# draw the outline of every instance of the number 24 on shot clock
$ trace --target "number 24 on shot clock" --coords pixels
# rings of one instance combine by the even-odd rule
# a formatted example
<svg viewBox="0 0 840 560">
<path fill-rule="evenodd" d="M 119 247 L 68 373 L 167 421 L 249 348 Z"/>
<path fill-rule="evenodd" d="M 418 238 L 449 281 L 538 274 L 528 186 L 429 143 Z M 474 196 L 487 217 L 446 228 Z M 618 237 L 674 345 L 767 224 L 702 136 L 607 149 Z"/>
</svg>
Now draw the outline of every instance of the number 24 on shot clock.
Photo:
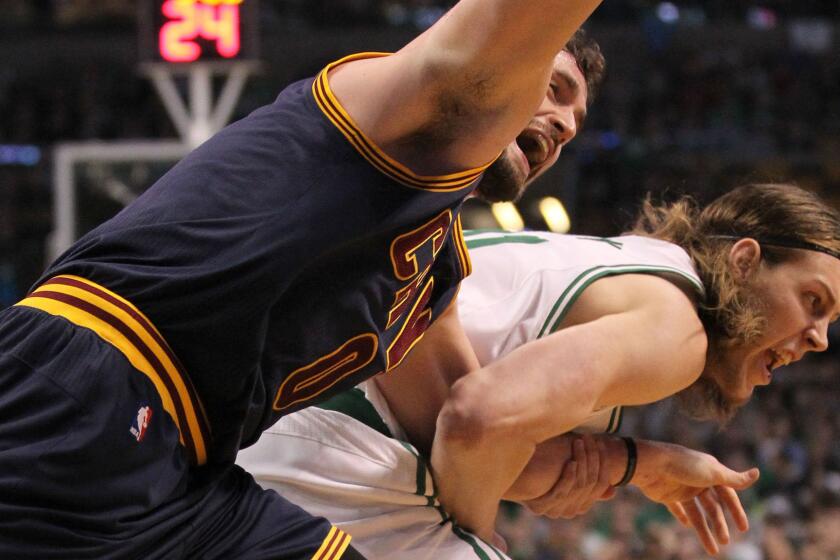
<svg viewBox="0 0 840 560">
<path fill-rule="evenodd" d="M 141 47 L 146 58 L 173 63 L 186 63 L 213 60 L 232 60 L 246 58 L 255 58 L 258 33 L 256 26 L 257 0 L 153 0 L 152 6 L 146 5 L 147 12 L 141 20 L 146 23 L 141 28 Z M 151 44 L 155 45 L 153 52 L 149 52 Z"/>
</svg>

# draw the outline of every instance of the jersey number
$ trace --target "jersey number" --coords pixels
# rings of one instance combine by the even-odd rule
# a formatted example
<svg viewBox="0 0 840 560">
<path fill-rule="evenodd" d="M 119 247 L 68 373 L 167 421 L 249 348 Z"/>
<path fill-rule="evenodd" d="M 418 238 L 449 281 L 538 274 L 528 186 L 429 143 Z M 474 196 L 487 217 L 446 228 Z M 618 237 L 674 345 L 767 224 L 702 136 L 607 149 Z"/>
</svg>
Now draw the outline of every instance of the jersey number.
<svg viewBox="0 0 840 560">
<path fill-rule="evenodd" d="M 446 210 L 422 226 L 398 237 L 391 243 L 391 258 L 395 277 L 411 282 L 396 293 L 388 318 L 386 328 L 394 326 L 408 312 L 398 333 L 387 349 L 386 371 L 396 367 L 419 340 L 431 322 L 432 311 L 428 307 L 434 287 L 434 277 L 428 274 L 432 263 L 443 246 L 452 221 L 451 210 Z M 366 333 L 352 338 L 332 352 L 293 372 L 282 382 L 276 394 L 273 407 L 275 411 L 282 411 L 314 398 L 344 379 L 368 365 L 375 357 L 378 347 L 378 336 L 373 333 Z"/>
<path fill-rule="evenodd" d="M 375 356 L 378 344 L 378 339 L 374 334 L 368 333 L 353 338 L 331 353 L 306 366 L 300 368 L 291 373 L 283 382 L 277 392 L 273 406 L 275 411 L 282 411 L 294 405 L 311 399 L 322 393 L 346 377 L 361 369 L 371 362 Z"/>
</svg>

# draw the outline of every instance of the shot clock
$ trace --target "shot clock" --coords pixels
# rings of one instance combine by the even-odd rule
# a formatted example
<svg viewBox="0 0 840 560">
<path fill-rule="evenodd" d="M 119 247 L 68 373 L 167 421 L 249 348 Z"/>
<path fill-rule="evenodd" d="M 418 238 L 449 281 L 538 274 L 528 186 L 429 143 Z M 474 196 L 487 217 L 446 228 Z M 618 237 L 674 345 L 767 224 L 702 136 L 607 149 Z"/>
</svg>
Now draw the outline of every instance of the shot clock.
<svg viewBox="0 0 840 560">
<path fill-rule="evenodd" d="M 255 60 L 258 56 L 258 0 L 145 0 L 140 3 L 140 47 L 141 59 L 145 62 L 157 62 L 179 64 L 199 62 L 234 60 Z"/>
</svg>

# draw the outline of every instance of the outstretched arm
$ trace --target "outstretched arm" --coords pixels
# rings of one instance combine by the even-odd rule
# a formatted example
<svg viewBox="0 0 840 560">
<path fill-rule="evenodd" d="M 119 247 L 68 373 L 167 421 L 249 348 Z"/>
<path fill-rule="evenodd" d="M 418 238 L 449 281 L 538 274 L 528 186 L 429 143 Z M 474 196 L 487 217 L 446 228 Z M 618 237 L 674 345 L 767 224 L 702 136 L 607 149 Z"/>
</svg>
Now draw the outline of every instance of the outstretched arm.
<svg viewBox="0 0 840 560">
<path fill-rule="evenodd" d="M 748 530 L 748 520 L 736 492 L 747 488 L 759 479 L 759 471 L 755 468 L 742 472 L 736 472 L 723 465 L 712 456 L 677 445 L 659 442 L 639 441 L 639 456 L 638 471 L 632 482 L 651 500 L 664 504 L 683 525 L 694 528 L 707 552 L 715 556 L 719 550 L 718 544 L 729 544 L 729 532 L 724 512 L 728 510 L 739 531 Z"/>
<path fill-rule="evenodd" d="M 725 514 L 727 510 L 737 529 L 747 531 L 748 520 L 736 492 L 753 484 L 758 477 L 757 469 L 735 472 L 721 464 L 712 456 L 677 445 L 637 440 L 638 461 L 632 481 L 646 496 L 665 505 L 683 525 L 694 529 L 707 552 L 712 555 L 718 554 L 720 544 L 729 544 L 730 533 Z M 612 495 L 616 483 L 622 479 L 628 464 L 627 448 L 620 438 L 605 435 L 583 436 L 568 434 L 541 443 L 528 465 L 505 497 L 526 503 L 535 513 L 566 517 L 572 517 L 588 510 L 595 501 Z"/>
<path fill-rule="evenodd" d="M 338 99 L 361 129 L 389 155 L 420 174 L 445 174 L 479 166 L 493 160 L 522 129 L 535 111 L 548 88 L 553 60 L 571 36 L 599 4 L 601 0 L 461 0 L 438 22 L 393 56 L 352 62 L 336 69 L 330 77 L 331 86 Z"/>
</svg>

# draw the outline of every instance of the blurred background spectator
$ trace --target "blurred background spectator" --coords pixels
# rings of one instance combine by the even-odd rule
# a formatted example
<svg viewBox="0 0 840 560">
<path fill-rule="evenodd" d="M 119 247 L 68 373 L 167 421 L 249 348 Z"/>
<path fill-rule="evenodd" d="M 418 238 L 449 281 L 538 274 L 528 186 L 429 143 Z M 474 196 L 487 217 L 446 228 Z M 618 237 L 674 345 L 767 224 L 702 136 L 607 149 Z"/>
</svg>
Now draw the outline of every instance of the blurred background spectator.
<svg viewBox="0 0 840 560">
<path fill-rule="evenodd" d="M 607 0 L 588 24 L 589 33 L 600 42 L 608 61 L 608 77 L 583 130 L 553 171 L 540 180 L 519 206 L 527 227 L 543 229 L 536 202 L 548 194 L 562 199 L 570 215 L 573 233 L 612 236 L 628 225 L 642 197 L 648 193 L 668 199 L 688 192 L 703 202 L 744 181 L 794 181 L 840 205 L 840 3 L 836 0 Z M 176 138 L 176 131 L 152 86 L 138 71 L 137 2 L 125 0 L 3 0 L 0 30 L 0 308 L 19 300 L 44 267 L 52 221 L 53 148 L 60 142 Z M 681 418 L 671 402 L 628 412 L 621 432 L 685 444 L 711 452 L 734 468 L 761 466 L 762 480 L 742 496 L 751 517 L 751 532 L 736 538 L 721 556 L 729 560 L 837 560 L 840 556 L 840 396 L 839 332 L 832 331 L 830 351 L 783 369 L 725 431 Z M 250 80 L 235 110 L 235 119 L 270 101 L 287 83 L 316 72 L 324 63 L 358 50 L 394 50 L 439 18 L 453 2 L 432 0 L 262 0 L 259 13 L 262 71 Z M 537 519 L 515 506 L 506 507 L 501 526 L 515 559 L 542 560 L 691 560 L 705 557 L 694 537 L 630 488 L 576 521 Z M 86 228 L 120 208 L 113 200 L 102 199 L 104 171 L 93 167 L 80 174 L 81 222 Z M 162 165 L 131 165 L 120 171 L 131 188 L 142 189 L 166 168 Z M 474 203 L 466 217 L 481 215 Z"/>
</svg>

